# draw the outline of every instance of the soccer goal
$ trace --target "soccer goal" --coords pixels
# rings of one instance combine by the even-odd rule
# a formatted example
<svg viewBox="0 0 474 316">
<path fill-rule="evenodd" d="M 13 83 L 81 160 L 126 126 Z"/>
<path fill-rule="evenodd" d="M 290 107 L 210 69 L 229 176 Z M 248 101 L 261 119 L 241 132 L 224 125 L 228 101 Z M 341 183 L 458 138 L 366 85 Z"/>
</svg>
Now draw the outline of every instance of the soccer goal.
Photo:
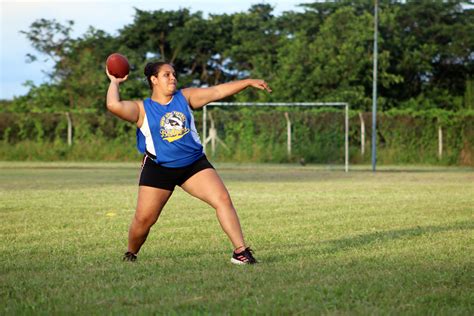
<svg viewBox="0 0 474 316">
<path fill-rule="evenodd" d="M 207 123 L 208 119 L 208 107 L 240 107 L 244 106 L 249 107 L 287 107 L 291 108 L 296 107 L 339 107 L 344 109 L 344 156 L 345 172 L 349 172 L 349 104 L 344 102 L 300 102 L 302 103 L 294 102 L 212 102 L 203 108 L 202 121 L 203 119 L 202 133 L 204 150 L 206 151 L 206 144 L 211 143 L 213 153 L 217 142 L 221 142 L 225 146 L 220 140 L 217 135 L 217 132 L 214 126 L 214 121 L 211 119 L 211 127 L 208 129 Z M 291 156 L 292 145 L 291 126 L 291 122 L 286 112 L 285 114 L 287 125 L 287 147 L 288 155 Z"/>
</svg>

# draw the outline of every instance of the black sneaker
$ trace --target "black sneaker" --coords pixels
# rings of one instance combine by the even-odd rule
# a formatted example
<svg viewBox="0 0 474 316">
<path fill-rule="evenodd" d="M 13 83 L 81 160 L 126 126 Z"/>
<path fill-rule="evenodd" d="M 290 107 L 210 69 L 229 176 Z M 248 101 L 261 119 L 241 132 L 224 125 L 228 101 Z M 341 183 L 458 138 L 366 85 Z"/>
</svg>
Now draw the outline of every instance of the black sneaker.
<svg viewBox="0 0 474 316">
<path fill-rule="evenodd" d="M 137 255 L 135 255 L 135 254 L 131 252 L 127 252 L 124 254 L 123 261 L 128 261 L 133 262 L 137 260 Z"/>
<path fill-rule="evenodd" d="M 241 265 L 249 264 L 253 264 L 257 263 L 257 261 L 253 256 L 253 252 L 248 246 L 246 249 L 239 253 L 235 253 L 235 250 L 231 259 L 231 263 Z"/>
</svg>

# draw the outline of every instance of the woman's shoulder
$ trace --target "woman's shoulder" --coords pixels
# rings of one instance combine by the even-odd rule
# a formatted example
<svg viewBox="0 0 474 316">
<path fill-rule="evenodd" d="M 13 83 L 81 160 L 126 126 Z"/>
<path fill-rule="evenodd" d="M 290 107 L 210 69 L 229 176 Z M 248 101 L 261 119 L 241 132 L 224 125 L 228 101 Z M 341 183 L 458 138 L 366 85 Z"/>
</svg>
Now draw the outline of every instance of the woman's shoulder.
<svg viewBox="0 0 474 316">
<path fill-rule="evenodd" d="M 187 88 L 183 88 L 179 90 L 177 92 L 179 91 L 180 93 L 180 94 L 186 102 L 187 103 L 189 104 L 189 101 L 190 97 L 194 90 L 198 89 L 197 88 L 189 87 Z"/>
<path fill-rule="evenodd" d="M 175 100 L 186 101 L 184 102 L 188 103 L 188 97 L 185 93 L 185 89 L 180 89 L 176 91 L 175 91 L 173 95 L 173 97 Z"/>
</svg>

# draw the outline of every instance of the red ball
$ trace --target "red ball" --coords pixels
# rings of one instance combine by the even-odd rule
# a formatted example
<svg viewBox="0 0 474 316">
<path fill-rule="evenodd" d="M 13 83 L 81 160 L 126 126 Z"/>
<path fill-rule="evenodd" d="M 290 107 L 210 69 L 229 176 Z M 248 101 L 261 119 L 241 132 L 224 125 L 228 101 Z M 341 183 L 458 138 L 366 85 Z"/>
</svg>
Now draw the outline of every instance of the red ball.
<svg viewBox="0 0 474 316">
<path fill-rule="evenodd" d="M 122 55 L 118 53 L 112 53 L 107 59 L 106 64 L 109 74 L 110 74 L 117 78 L 122 78 L 129 74 L 130 68 L 127 58 Z"/>
</svg>

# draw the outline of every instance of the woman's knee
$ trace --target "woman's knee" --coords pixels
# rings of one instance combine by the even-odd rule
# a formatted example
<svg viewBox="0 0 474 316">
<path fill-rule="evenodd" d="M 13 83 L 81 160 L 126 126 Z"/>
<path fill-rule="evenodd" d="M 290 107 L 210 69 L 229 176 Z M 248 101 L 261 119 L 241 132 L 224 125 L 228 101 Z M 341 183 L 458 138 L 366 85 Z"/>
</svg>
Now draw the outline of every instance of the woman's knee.
<svg viewBox="0 0 474 316">
<path fill-rule="evenodd" d="M 214 203 L 216 208 L 227 207 L 233 207 L 231 198 L 227 190 L 216 195 L 215 199 L 215 203 Z"/>
<path fill-rule="evenodd" d="M 141 214 L 138 212 L 135 214 L 134 221 L 136 224 L 137 225 L 144 228 L 149 228 L 154 225 L 157 220 L 158 217 L 154 214 Z"/>
</svg>

